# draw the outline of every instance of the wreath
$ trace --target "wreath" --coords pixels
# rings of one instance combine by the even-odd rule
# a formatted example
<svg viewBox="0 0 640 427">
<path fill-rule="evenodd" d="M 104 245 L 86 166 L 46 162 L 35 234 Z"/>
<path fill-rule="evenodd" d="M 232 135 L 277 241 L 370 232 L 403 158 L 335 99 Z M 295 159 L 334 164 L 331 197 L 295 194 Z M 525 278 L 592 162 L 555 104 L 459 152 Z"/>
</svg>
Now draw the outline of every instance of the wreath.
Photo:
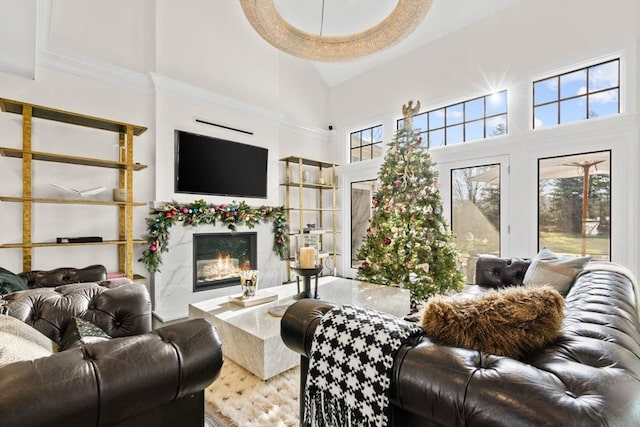
<svg viewBox="0 0 640 427">
<path fill-rule="evenodd" d="M 184 226 L 197 226 L 201 224 L 215 225 L 219 222 L 233 232 L 237 230 L 237 226 L 246 226 L 251 229 L 258 223 L 272 221 L 274 238 L 273 249 L 282 259 L 286 259 L 288 252 L 288 226 L 284 207 L 263 206 L 259 207 L 250 207 L 244 202 L 218 205 L 208 204 L 203 200 L 198 200 L 191 203 L 183 204 L 174 202 L 168 203 L 159 208 L 153 209 L 146 220 L 148 231 L 146 239 L 148 245 L 139 261 L 144 263 L 147 269 L 151 273 L 160 271 L 159 267 L 162 263 L 161 254 L 168 251 L 169 231 L 173 225 L 180 223 Z"/>
</svg>

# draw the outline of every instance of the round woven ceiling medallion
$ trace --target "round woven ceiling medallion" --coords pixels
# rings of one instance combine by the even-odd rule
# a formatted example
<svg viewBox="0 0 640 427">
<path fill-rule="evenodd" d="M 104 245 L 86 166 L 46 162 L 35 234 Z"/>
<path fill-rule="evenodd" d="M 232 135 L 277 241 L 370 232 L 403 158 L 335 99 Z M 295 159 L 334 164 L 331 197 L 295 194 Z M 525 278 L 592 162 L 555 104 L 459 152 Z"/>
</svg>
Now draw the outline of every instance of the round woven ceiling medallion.
<svg viewBox="0 0 640 427">
<path fill-rule="evenodd" d="M 278 13 L 273 0 L 240 0 L 243 11 L 249 22 L 258 34 L 276 48 L 295 56 L 316 61 L 335 62 L 353 60 L 387 48 L 397 43 L 412 33 L 423 20 L 431 7 L 433 0 L 398 0 L 398 4 L 388 16 L 375 26 L 360 32 L 343 36 L 325 36 L 312 34 L 301 30 L 295 27 L 288 22 Z"/>
</svg>

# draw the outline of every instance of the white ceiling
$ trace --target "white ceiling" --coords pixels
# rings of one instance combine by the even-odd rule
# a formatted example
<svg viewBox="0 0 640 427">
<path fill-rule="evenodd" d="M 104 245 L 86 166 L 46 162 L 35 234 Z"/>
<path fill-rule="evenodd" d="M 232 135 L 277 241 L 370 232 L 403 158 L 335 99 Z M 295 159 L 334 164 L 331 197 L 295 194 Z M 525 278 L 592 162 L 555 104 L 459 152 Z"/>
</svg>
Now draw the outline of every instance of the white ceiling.
<svg viewBox="0 0 640 427">
<path fill-rule="evenodd" d="M 518 2 L 532 0 L 433 0 L 433 4 L 424 21 L 413 34 L 397 44 L 381 52 L 353 61 L 338 63 L 313 62 L 313 66 L 327 85 L 331 87 L 348 80 L 435 40 L 498 12 L 507 7 Z M 0 71 L 12 72 L 34 78 L 36 45 L 37 23 L 35 8 L 36 0 L 0 0 L 0 17 L 9 18 L 7 22 L 19 23 L 21 30 L 15 32 L 9 24 L 0 27 L 0 52 Z M 353 34 L 380 22 L 395 6 L 398 0 L 325 0 L 324 34 L 329 35 Z M 311 32 L 318 32 L 323 0 L 274 0 L 276 7 L 283 17 L 298 28 Z M 11 53 L 21 52 L 20 56 Z"/>
<path fill-rule="evenodd" d="M 328 63 L 314 62 L 314 66 L 325 82 L 330 86 L 334 86 L 402 55 L 410 52 L 430 42 L 494 14 L 511 5 L 526 0 L 433 0 L 433 4 L 423 23 L 406 39 L 386 50 L 364 58 L 348 62 L 336 63 Z M 356 33 L 372 26 L 384 19 L 397 4 L 397 0 L 325 0 L 325 10 L 323 35 L 342 35 Z M 322 12 L 322 0 L 274 0 L 278 12 L 293 25 L 302 30 L 318 34 Z"/>
<path fill-rule="evenodd" d="M 363 31 L 379 23 L 391 13 L 399 0 L 278 0 L 274 0 L 277 11 L 288 22 L 299 29 L 314 34 L 328 36 L 343 36 Z"/>
</svg>

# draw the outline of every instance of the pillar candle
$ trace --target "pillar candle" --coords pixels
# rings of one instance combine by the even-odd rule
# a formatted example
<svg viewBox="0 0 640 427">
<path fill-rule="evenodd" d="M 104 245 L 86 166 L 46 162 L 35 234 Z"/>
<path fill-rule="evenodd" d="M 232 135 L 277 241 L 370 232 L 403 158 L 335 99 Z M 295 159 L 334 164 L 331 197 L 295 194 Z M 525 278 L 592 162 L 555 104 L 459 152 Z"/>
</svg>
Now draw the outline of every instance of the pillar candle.
<svg viewBox="0 0 640 427">
<path fill-rule="evenodd" d="M 313 247 L 301 247 L 299 250 L 299 268 L 311 268 L 315 267 L 316 249 Z"/>
</svg>

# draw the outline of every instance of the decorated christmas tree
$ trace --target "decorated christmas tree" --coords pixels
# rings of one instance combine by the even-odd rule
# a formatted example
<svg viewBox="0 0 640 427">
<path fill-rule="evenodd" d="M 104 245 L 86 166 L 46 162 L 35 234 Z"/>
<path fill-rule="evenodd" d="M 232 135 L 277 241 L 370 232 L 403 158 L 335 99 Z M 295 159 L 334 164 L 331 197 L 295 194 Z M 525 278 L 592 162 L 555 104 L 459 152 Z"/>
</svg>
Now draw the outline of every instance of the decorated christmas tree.
<svg viewBox="0 0 640 427">
<path fill-rule="evenodd" d="M 403 287 L 411 291 L 411 309 L 416 309 L 419 303 L 432 295 L 460 289 L 464 283 L 462 273 L 459 268 L 458 254 L 447 222 L 443 215 L 437 172 L 433 168 L 431 157 L 418 134 L 413 131 L 412 116 L 419 111 L 420 103 L 413 107 L 413 101 L 409 101 L 408 105 L 403 106 L 403 127 L 397 131 L 395 139 L 390 143 L 378 176 L 378 187 L 372 200 L 373 212 L 369 227 L 358 252 L 358 259 L 364 260 L 358 272 L 358 279 L 383 285 Z"/>
</svg>

